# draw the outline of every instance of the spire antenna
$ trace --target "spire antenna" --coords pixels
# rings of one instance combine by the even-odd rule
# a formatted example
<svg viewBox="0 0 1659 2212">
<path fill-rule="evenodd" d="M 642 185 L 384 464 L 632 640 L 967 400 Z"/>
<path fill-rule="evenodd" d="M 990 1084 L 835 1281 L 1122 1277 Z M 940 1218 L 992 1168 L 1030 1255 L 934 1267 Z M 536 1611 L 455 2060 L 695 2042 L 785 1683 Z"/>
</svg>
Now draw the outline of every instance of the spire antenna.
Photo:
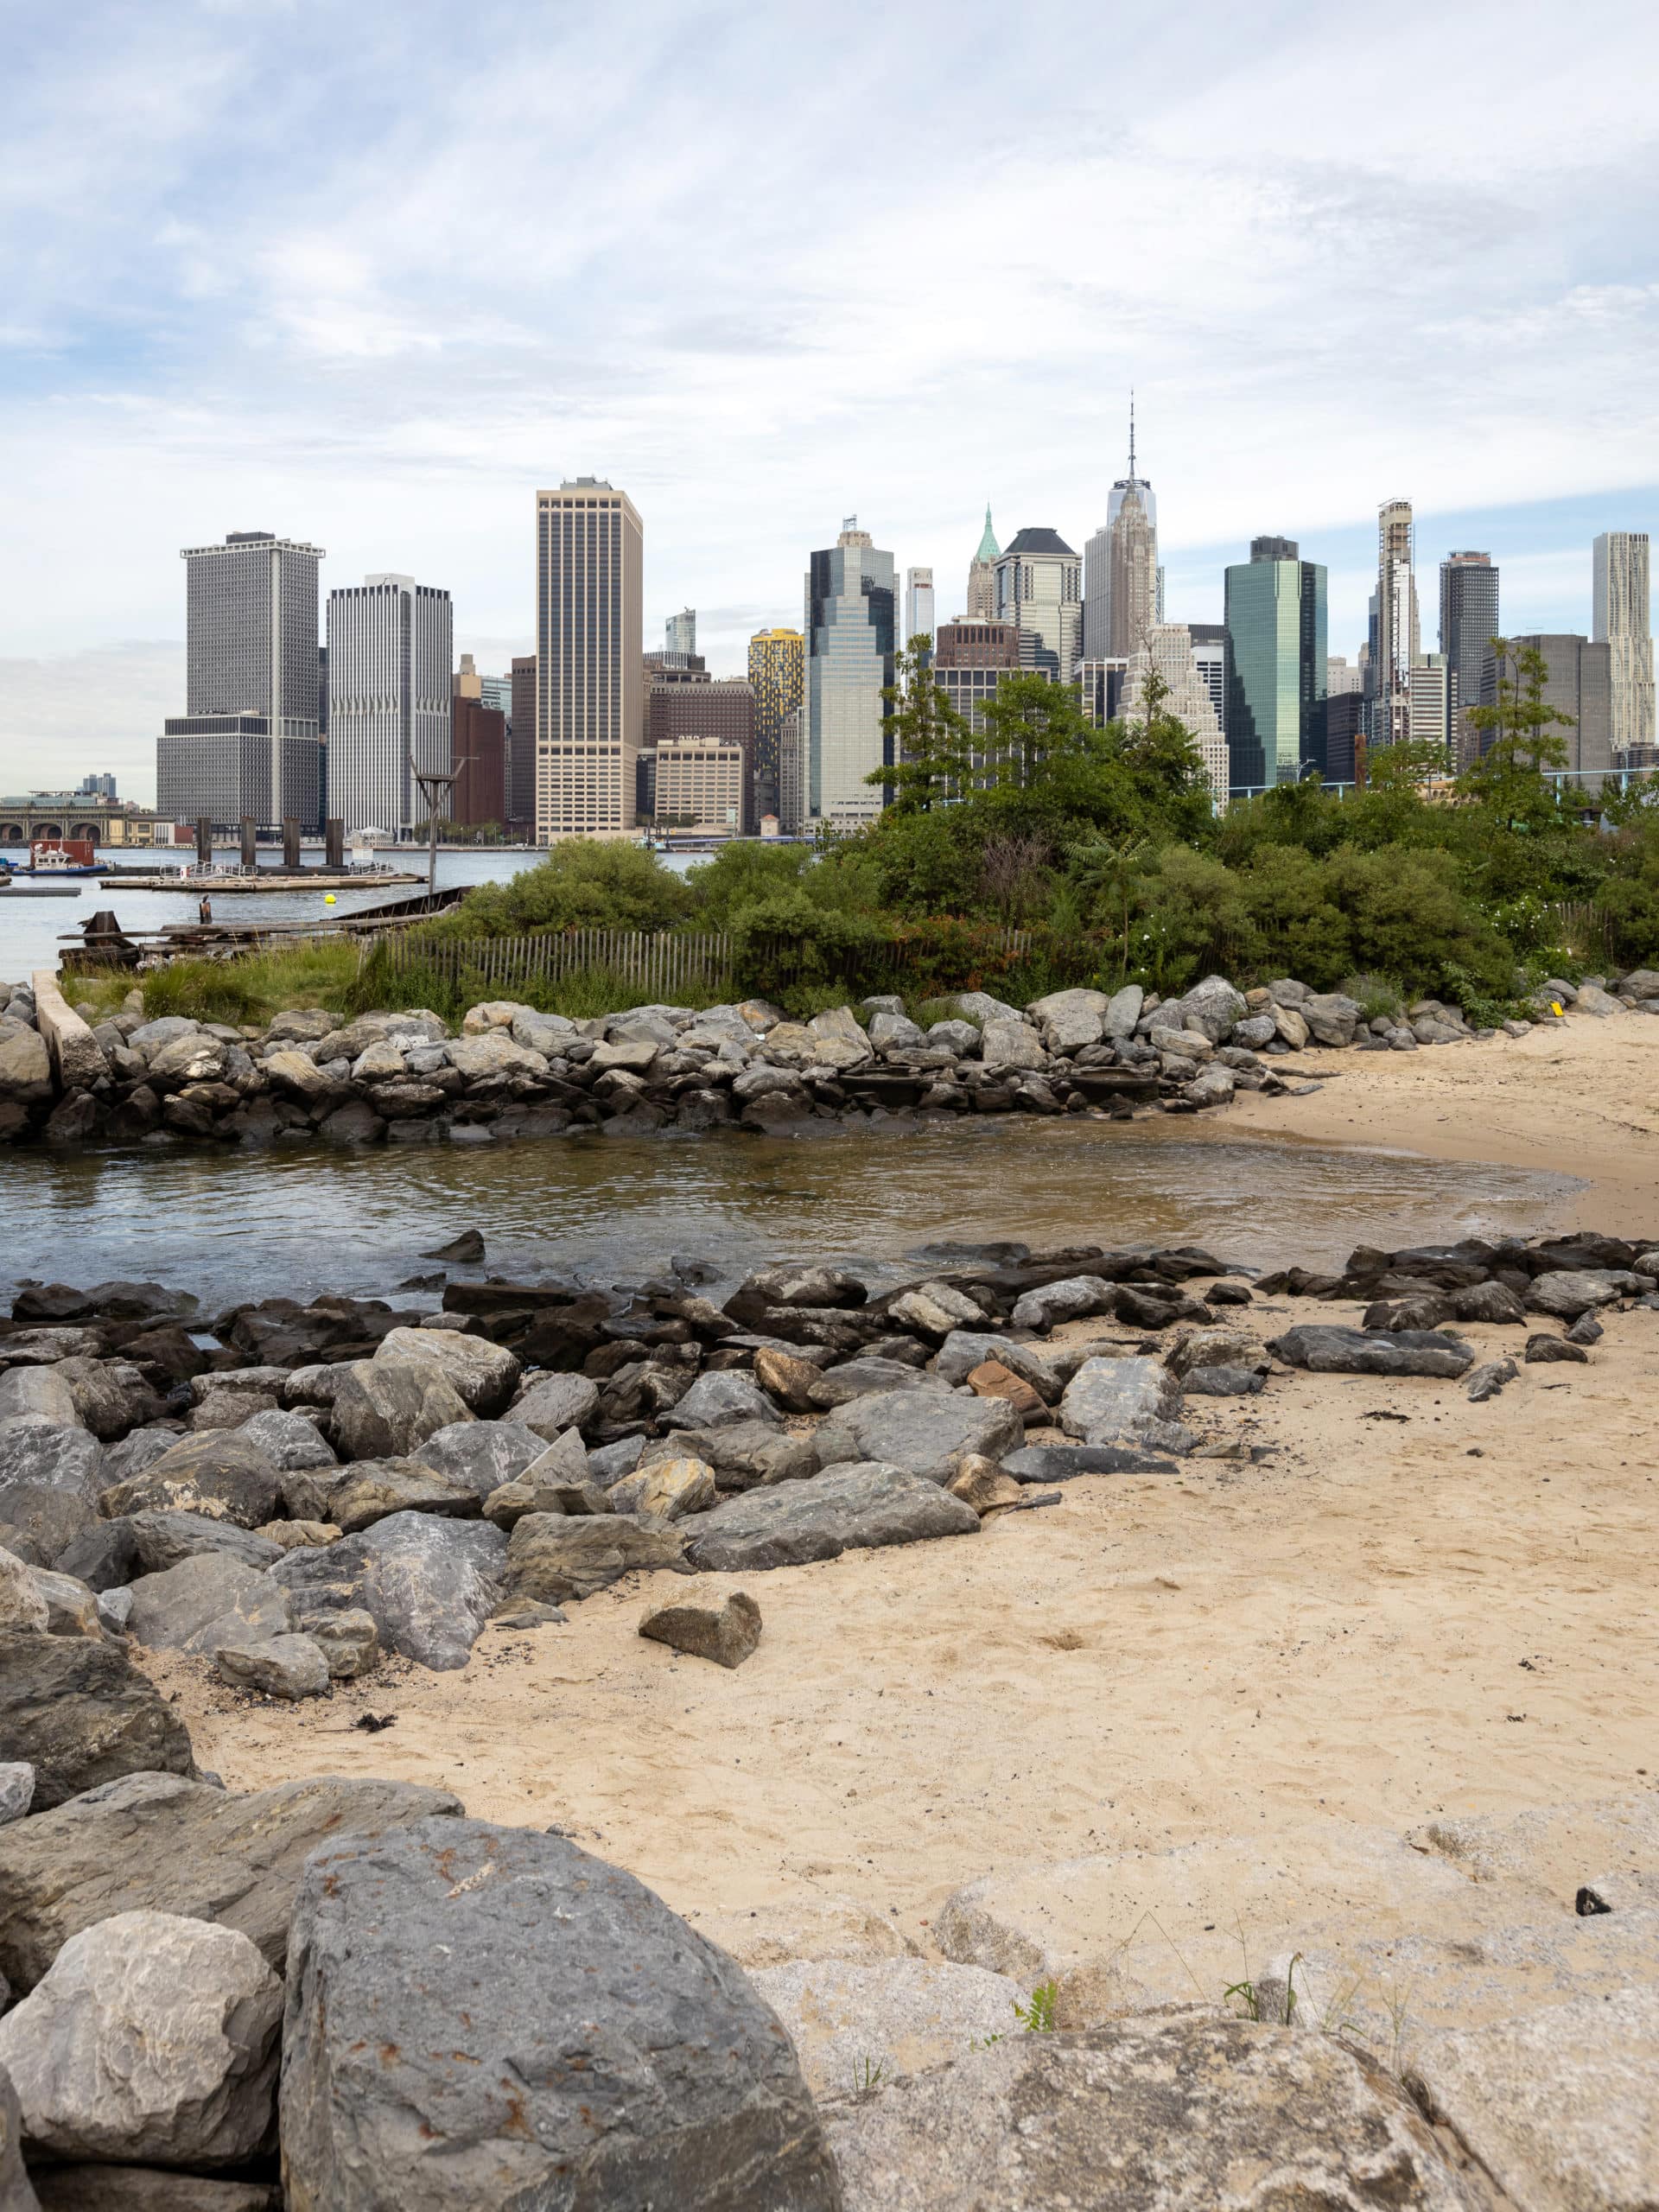
<svg viewBox="0 0 1659 2212">
<path fill-rule="evenodd" d="M 1131 480 L 1135 480 L 1136 475 L 1135 450 L 1135 398 L 1132 386 L 1129 397 L 1129 445 L 1128 474 Z"/>
</svg>

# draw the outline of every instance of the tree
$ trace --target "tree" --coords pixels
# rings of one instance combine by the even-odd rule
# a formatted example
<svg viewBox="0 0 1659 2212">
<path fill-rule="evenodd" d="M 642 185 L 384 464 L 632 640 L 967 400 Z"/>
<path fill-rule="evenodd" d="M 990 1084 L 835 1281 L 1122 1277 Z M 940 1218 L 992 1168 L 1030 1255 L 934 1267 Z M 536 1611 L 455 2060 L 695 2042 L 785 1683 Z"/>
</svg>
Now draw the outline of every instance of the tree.
<svg viewBox="0 0 1659 2212">
<path fill-rule="evenodd" d="M 1550 671 L 1542 652 L 1495 637 L 1491 642 L 1498 668 L 1496 703 L 1469 709 L 1465 718 L 1471 729 L 1491 734 L 1491 744 L 1459 779 L 1465 794 L 1492 807 L 1501 821 L 1516 825 L 1539 823 L 1557 810 L 1556 794 L 1546 783 L 1545 771 L 1567 767 L 1569 754 L 1564 741 L 1554 734 L 1555 726 L 1573 727 L 1576 718 L 1544 702 L 1543 691 Z"/>
<path fill-rule="evenodd" d="M 1006 675 L 982 707 L 986 779 L 995 788 L 1032 791 L 1048 782 L 1065 762 L 1087 755 L 1096 734 L 1085 718 L 1075 688 L 1052 683 L 1044 674 Z"/>
<path fill-rule="evenodd" d="M 1122 757 L 1130 769 L 1174 796 L 1190 793 L 1201 783 L 1208 784 L 1193 733 L 1166 705 L 1172 688 L 1154 664 L 1145 677 L 1138 715 L 1122 721 L 1120 742 Z"/>
<path fill-rule="evenodd" d="M 1151 855 L 1150 840 L 1140 836 L 1114 843 L 1104 841 L 1073 844 L 1066 849 L 1071 874 L 1083 889 L 1110 902 L 1116 917 L 1121 919 L 1120 979 L 1126 978 L 1129 963 L 1130 915 L 1135 888 Z"/>
<path fill-rule="evenodd" d="M 971 735 L 968 723 L 931 675 L 931 636 L 919 632 L 897 658 L 897 682 L 882 693 L 892 711 L 885 726 L 893 737 L 894 760 L 866 776 L 866 784 L 887 787 L 893 794 L 892 806 L 902 812 L 924 812 L 959 795 L 971 774 Z"/>
</svg>

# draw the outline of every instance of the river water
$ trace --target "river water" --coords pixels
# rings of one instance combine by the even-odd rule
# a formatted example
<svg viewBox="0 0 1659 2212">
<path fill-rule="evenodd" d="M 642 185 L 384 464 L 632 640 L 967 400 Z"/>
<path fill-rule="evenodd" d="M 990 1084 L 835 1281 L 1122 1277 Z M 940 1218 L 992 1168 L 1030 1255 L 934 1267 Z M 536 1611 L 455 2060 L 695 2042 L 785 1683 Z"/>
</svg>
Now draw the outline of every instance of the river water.
<svg viewBox="0 0 1659 2212">
<path fill-rule="evenodd" d="M 98 1154 L 28 1151 L 0 1154 L 0 1296 L 27 1277 L 84 1284 L 119 1274 L 199 1291 L 209 1307 L 257 1294 L 386 1294 L 420 1268 L 420 1255 L 473 1227 L 486 1236 L 486 1271 L 519 1280 L 573 1275 L 607 1284 L 639 1280 L 680 1254 L 712 1261 L 724 1283 L 767 1259 L 810 1257 L 859 1264 L 876 1281 L 927 1265 L 915 1256 L 935 1240 L 1016 1238 L 1031 1244 L 1199 1241 L 1232 1264 L 1338 1263 L 1357 1242 L 1404 1243 L 1542 1227 L 1548 1209 L 1575 1186 L 1567 1177 L 1236 1138 L 1157 1118 L 1122 1123 L 1000 1118 L 912 1130 L 840 1131 L 810 1141 L 720 1135 L 611 1139 L 595 1134 L 483 1147 L 380 1147 L 356 1153 L 315 1147 L 253 1153 L 162 1145 Z"/>
</svg>

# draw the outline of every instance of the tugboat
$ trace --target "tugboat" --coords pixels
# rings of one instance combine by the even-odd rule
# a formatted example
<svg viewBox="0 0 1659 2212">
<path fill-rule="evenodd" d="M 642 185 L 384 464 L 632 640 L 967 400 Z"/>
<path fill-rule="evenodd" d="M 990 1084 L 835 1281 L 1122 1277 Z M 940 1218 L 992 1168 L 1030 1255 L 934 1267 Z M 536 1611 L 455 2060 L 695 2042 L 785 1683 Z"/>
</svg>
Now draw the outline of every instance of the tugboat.
<svg viewBox="0 0 1659 2212">
<path fill-rule="evenodd" d="M 97 861 L 95 847 L 90 839 L 36 838 L 31 842 L 29 868 L 18 873 L 57 880 L 95 876 L 102 873 Z"/>
</svg>

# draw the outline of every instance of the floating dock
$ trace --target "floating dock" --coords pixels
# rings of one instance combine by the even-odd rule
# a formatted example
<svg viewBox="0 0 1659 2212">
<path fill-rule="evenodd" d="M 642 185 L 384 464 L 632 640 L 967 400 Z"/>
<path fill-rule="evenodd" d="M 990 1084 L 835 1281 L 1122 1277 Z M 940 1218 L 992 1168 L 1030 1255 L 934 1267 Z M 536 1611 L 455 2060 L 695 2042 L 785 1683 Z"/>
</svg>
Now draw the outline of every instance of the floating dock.
<svg viewBox="0 0 1659 2212">
<path fill-rule="evenodd" d="M 293 874 L 275 868 L 251 872 L 188 875 L 121 872 L 103 875 L 99 887 L 111 891 L 154 891 L 213 898 L 241 894 L 301 893 L 369 890 L 402 885 L 424 885 L 426 876 L 397 870 L 375 870 L 339 873 L 322 871 Z"/>
</svg>

